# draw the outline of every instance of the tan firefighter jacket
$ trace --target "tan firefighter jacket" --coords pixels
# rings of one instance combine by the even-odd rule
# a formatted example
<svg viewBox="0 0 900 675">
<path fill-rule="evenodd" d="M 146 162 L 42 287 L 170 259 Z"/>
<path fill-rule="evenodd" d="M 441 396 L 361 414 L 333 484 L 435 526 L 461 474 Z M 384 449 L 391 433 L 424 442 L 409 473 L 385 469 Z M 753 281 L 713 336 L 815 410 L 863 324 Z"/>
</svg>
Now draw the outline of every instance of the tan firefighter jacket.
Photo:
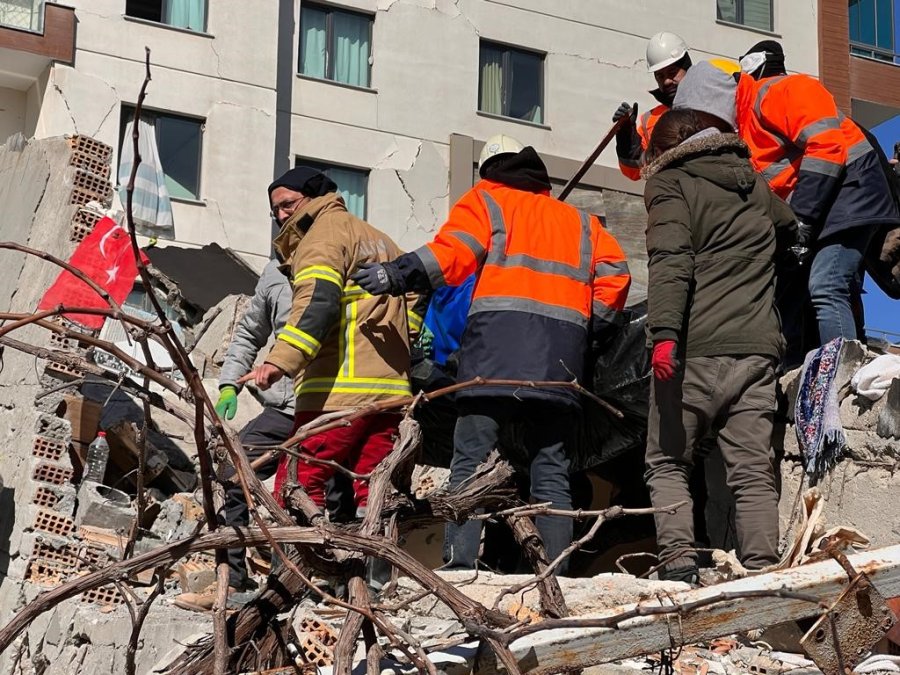
<svg viewBox="0 0 900 675">
<path fill-rule="evenodd" d="M 409 394 L 410 343 L 414 341 L 422 324 L 425 309 L 415 296 L 370 295 L 348 279 L 361 262 L 388 262 L 403 253 L 388 236 L 348 212 L 339 193 L 330 193 L 314 199 L 296 212 L 286 221 L 273 244 L 282 260 L 288 261 L 293 292 L 292 306 L 287 323 L 278 333 L 275 345 L 265 360 L 294 378 L 297 410 L 337 410 L 364 405 L 379 400 Z"/>
</svg>

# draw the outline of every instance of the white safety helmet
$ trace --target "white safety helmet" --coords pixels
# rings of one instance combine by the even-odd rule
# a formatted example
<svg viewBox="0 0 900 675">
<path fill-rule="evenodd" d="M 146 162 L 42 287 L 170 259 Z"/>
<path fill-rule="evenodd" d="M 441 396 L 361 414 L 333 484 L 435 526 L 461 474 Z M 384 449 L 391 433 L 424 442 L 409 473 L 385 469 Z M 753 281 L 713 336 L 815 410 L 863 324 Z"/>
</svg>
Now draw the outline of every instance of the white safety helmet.
<svg viewBox="0 0 900 675">
<path fill-rule="evenodd" d="M 676 34 L 669 32 L 660 32 L 651 37 L 648 43 L 646 51 L 646 58 L 649 72 L 656 72 L 682 59 L 687 53 L 688 48 L 684 40 Z"/>
<path fill-rule="evenodd" d="M 487 160 L 497 156 L 509 154 L 515 154 L 523 150 L 525 146 L 519 141 L 507 135 L 501 134 L 496 134 L 487 139 L 481 151 L 478 165 L 480 171 Z"/>
</svg>

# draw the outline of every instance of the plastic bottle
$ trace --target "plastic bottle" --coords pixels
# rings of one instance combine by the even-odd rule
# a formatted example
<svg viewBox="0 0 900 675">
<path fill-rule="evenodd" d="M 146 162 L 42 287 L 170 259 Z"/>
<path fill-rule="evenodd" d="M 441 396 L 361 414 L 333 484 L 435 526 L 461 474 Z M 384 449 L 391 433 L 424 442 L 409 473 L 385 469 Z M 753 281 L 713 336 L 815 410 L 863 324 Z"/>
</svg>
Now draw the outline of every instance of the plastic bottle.
<svg viewBox="0 0 900 675">
<path fill-rule="evenodd" d="M 85 467 L 83 481 L 91 481 L 102 484 L 105 476 L 106 468 L 109 456 L 109 448 L 105 431 L 98 431 L 97 436 L 93 442 L 89 445 Z"/>
</svg>

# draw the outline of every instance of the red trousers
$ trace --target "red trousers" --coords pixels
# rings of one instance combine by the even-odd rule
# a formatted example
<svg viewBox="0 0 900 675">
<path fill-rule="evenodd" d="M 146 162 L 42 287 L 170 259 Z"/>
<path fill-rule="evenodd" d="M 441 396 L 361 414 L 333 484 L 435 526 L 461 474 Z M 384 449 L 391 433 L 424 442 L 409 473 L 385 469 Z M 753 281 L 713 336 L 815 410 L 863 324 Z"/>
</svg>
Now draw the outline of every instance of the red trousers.
<svg viewBox="0 0 900 675">
<path fill-rule="evenodd" d="M 358 418 L 348 426 L 342 426 L 311 436 L 300 443 L 301 450 L 319 459 L 331 460 L 359 474 L 370 474 L 383 459 L 391 452 L 401 416 L 395 413 L 381 413 Z M 325 484 L 337 470 L 333 467 L 307 463 L 301 459 L 298 463 L 296 480 L 304 488 L 315 503 L 321 507 L 325 507 Z M 275 497 L 281 504 L 281 489 L 287 477 L 289 455 L 284 455 L 277 468 L 274 490 Z M 368 481 L 353 480 L 354 500 L 358 508 L 366 505 L 369 491 Z M 321 416 L 322 411 L 299 411 L 295 414 L 293 436 L 299 427 Z"/>
</svg>

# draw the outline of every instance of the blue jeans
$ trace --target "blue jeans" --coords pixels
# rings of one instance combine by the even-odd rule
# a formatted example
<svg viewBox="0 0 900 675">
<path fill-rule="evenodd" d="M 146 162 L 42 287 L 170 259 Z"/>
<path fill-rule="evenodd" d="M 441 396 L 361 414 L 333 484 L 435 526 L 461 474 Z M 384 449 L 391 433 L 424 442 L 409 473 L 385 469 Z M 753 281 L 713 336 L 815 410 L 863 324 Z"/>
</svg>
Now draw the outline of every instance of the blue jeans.
<svg viewBox="0 0 900 675">
<path fill-rule="evenodd" d="M 838 337 L 849 339 L 858 339 L 858 325 L 854 315 L 854 308 L 860 309 L 862 282 L 862 266 L 864 255 L 875 232 L 875 228 L 863 225 L 838 232 L 820 241 L 811 265 L 808 285 L 810 298 L 817 320 L 820 344 L 824 344 Z"/>
<path fill-rule="evenodd" d="M 574 417 L 568 408 L 545 403 L 494 398 L 460 402 L 460 413 L 454 432 L 454 447 L 449 488 L 454 490 L 473 474 L 480 463 L 496 448 L 501 429 L 506 425 L 515 422 L 526 425 L 523 436 L 530 458 L 531 495 L 536 502 L 550 502 L 554 509 L 571 510 L 572 506 L 565 442 L 574 426 Z M 461 525 L 450 523 L 446 526 L 444 548 L 445 569 L 474 569 L 478 557 L 482 522 L 470 520 Z M 573 523 L 571 518 L 558 516 L 536 516 L 535 522 L 544 544 L 549 561 L 554 560 L 572 541 Z M 559 574 L 566 574 L 568 563 L 567 559 L 555 570 Z"/>
</svg>

